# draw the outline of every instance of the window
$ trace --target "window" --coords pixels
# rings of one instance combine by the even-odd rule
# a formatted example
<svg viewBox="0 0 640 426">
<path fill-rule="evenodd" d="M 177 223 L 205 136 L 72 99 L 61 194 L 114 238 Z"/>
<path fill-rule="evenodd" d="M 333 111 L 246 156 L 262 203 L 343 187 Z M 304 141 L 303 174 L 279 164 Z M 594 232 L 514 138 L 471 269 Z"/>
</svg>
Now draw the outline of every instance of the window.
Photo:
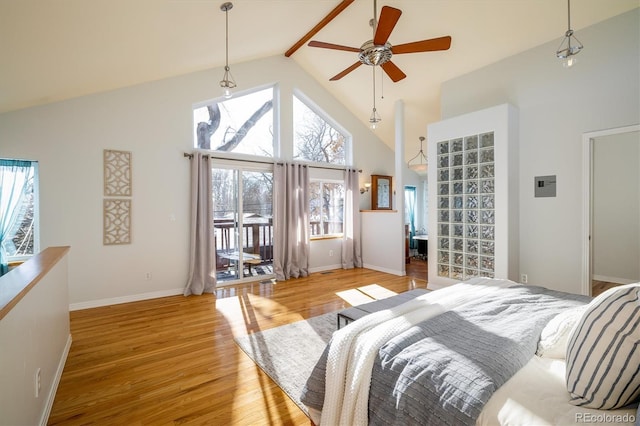
<svg viewBox="0 0 640 426">
<path fill-rule="evenodd" d="M 268 157 L 274 157 L 274 116 L 273 112 L 274 104 L 274 87 L 265 89 L 223 100 L 217 100 L 194 108 L 194 147 L 221 152 L 229 152 Z"/>
<path fill-rule="evenodd" d="M 411 249 L 417 248 L 417 242 L 413 238 L 416 234 L 415 222 L 416 210 L 416 186 L 404 186 L 404 202 L 405 200 L 404 209 L 404 223 L 409 225 L 410 237 L 409 241 Z"/>
<path fill-rule="evenodd" d="M 38 226 L 38 199 L 37 195 L 38 179 L 37 162 L 11 159 L 0 159 L 0 275 L 7 271 L 7 262 L 17 260 L 23 260 L 39 251 Z"/>
<path fill-rule="evenodd" d="M 340 236 L 343 232 L 343 222 L 344 200 L 345 190 L 343 182 L 335 182 L 312 180 L 310 183 L 310 233 L 311 237 Z"/>
<path fill-rule="evenodd" d="M 298 97 L 294 95 L 293 100 L 294 158 L 296 159 L 322 163 L 328 163 L 338 165 L 345 165 L 347 160 L 346 155 L 348 137 L 344 131 L 338 130 L 336 125 L 334 125 L 317 113 L 317 108 L 312 109 Z"/>
</svg>

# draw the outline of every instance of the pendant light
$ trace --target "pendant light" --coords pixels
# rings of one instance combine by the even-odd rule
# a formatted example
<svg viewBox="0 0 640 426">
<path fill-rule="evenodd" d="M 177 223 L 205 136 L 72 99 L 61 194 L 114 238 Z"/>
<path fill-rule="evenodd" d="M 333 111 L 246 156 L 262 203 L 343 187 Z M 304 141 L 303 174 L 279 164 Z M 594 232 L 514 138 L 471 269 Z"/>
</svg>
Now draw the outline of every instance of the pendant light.
<svg viewBox="0 0 640 426">
<path fill-rule="evenodd" d="M 419 175 L 424 176 L 428 173 L 428 162 L 426 156 L 423 151 L 423 147 L 422 145 L 425 139 L 424 135 L 419 137 L 420 143 L 420 150 L 418 154 L 408 161 L 408 167 Z"/>
<path fill-rule="evenodd" d="M 220 82 L 220 87 L 222 88 L 223 96 L 226 98 L 230 98 L 232 95 L 232 90 L 237 86 L 230 71 L 229 65 L 228 54 L 229 50 L 228 45 L 228 11 L 233 8 L 233 4 L 230 2 L 224 2 L 220 7 L 221 11 L 225 12 L 225 52 L 226 50 L 224 73 L 223 78 Z"/>
<path fill-rule="evenodd" d="M 580 42 L 574 35 L 574 33 L 571 27 L 570 0 L 567 0 L 568 10 L 568 28 L 562 41 L 556 53 L 557 58 L 561 59 L 564 67 L 568 68 L 572 66 L 577 62 L 576 55 L 582 50 L 583 46 Z"/>
</svg>

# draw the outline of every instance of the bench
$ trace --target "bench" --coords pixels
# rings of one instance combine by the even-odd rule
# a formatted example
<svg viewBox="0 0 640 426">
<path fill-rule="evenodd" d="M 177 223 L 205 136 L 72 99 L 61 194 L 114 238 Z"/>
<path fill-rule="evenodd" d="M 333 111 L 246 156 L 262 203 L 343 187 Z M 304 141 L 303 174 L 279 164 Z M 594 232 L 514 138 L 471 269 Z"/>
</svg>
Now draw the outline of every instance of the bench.
<svg viewBox="0 0 640 426">
<path fill-rule="evenodd" d="M 339 311 L 337 315 L 337 328 L 339 329 L 360 318 L 370 313 L 394 307 L 406 302 L 431 291 L 426 289 L 416 289 L 405 292 L 386 298 L 355 306 Z"/>
</svg>

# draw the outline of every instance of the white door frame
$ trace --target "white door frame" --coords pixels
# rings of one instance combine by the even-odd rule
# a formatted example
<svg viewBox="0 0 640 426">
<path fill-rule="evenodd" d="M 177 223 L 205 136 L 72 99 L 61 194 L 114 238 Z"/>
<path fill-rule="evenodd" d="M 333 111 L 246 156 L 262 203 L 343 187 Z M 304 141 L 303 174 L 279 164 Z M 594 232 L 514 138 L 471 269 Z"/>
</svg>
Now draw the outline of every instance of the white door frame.
<svg viewBox="0 0 640 426">
<path fill-rule="evenodd" d="M 637 131 L 640 131 L 640 124 L 584 133 L 582 137 L 583 157 L 582 161 L 583 165 L 583 213 L 582 254 L 582 277 L 581 290 L 583 295 L 591 295 L 592 259 L 592 246 L 591 242 L 592 228 L 592 190 L 593 184 L 592 180 L 593 158 L 593 141 L 595 138 L 612 135 Z"/>
</svg>

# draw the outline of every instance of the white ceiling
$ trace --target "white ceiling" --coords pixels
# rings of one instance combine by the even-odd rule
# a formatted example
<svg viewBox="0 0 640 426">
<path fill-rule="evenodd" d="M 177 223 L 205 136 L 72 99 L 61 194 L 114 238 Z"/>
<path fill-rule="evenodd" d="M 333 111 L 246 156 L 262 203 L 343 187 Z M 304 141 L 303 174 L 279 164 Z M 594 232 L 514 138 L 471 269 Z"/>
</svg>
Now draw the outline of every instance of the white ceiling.
<svg viewBox="0 0 640 426">
<path fill-rule="evenodd" d="M 4 112 L 224 65 L 224 13 L 220 10 L 221 0 L 0 0 L 0 112 Z M 439 119 L 439 87 L 442 82 L 546 42 L 561 39 L 567 25 L 567 3 L 562 0 L 378 0 L 378 10 L 385 4 L 401 9 L 403 13 L 389 40 L 392 45 L 449 35 L 454 39 L 449 51 L 395 55 L 393 61 L 409 76 L 396 84 L 384 76 L 382 93 L 378 76 L 376 106 L 383 119 L 377 134 L 392 147 L 394 142 L 393 110 L 396 99 L 404 100 L 408 157 L 414 155 L 419 146 L 418 137 L 424 133 L 428 123 Z M 341 0 L 233 0 L 234 8 L 229 12 L 230 64 L 282 54 L 339 4 Z M 357 53 L 314 48 L 304 45 L 291 57 L 367 124 L 372 109 L 372 71 L 363 65 L 336 83 L 328 79 L 357 61 Z M 355 47 L 372 38 L 368 23 L 373 14 L 373 0 L 356 0 L 312 39 Z M 575 0 L 572 4 L 572 26 L 578 37 L 581 28 L 640 6 L 640 0 Z"/>
</svg>

